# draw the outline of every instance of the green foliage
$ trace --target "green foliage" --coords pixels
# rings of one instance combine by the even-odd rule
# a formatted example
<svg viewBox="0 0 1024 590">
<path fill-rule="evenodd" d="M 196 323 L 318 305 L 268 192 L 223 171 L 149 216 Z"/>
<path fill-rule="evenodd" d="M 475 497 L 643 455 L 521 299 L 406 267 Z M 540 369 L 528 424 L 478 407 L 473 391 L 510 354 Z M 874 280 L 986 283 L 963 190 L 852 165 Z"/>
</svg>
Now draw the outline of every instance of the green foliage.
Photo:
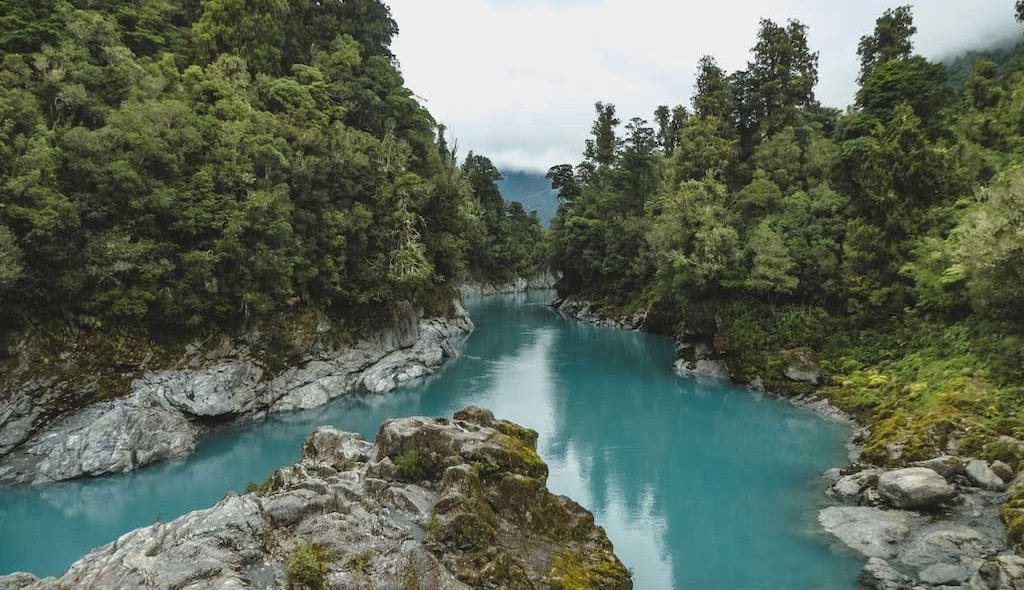
<svg viewBox="0 0 1024 590">
<path fill-rule="evenodd" d="M 873 34 L 862 37 L 858 47 L 858 54 L 861 60 L 861 68 L 858 80 L 862 85 L 873 73 L 877 66 L 888 63 L 893 60 L 905 59 L 911 56 L 913 45 L 912 38 L 917 30 L 913 23 L 911 6 L 904 5 L 893 9 L 887 9 L 882 16 L 877 19 Z"/>
<path fill-rule="evenodd" d="M 289 556 L 287 566 L 287 586 L 289 590 L 327 590 L 329 586 L 327 575 L 327 565 L 323 551 L 319 546 L 312 544 L 303 544 L 296 547 Z"/>
<path fill-rule="evenodd" d="M 948 80 L 945 67 L 913 54 L 914 24 L 909 6 L 886 11 L 859 46 L 862 68 L 856 104 L 843 115 L 815 104 L 817 54 L 807 46 L 806 28 L 795 20 L 785 26 L 762 20 L 752 62 L 742 71 L 726 75 L 709 56 L 700 61 L 691 115 L 674 130 L 667 107 L 659 107 L 654 154 L 658 182 L 640 191 L 624 179 L 644 178 L 651 161 L 626 157 L 627 148 L 598 163 L 590 149 L 583 164 L 552 169 L 566 193 L 552 232 L 556 267 L 563 272 L 561 294 L 583 294 L 614 313 L 643 314 L 650 329 L 679 332 L 710 341 L 743 383 L 760 376 L 775 391 L 806 393 L 811 388 L 785 379 L 783 351 L 813 349 L 832 382 L 826 392 L 832 401 L 873 426 L 867 452 L 871 460 L 888 461 L 892 444 L 904 447 L 903 461 L 941 452 L 953 437 L 980 456 L 998 435 L 1020 436 L 1024 427 L 1019 411 L 1024 377 L 1024 317 L 1021 313 L 1024 267 L 1024 47 L 955 67 L 956 80 Z M 610 106 L 602 104 L 593 132 L 607 135 Z M 643 245 L 636 245 L 634 228 L 642 228 Z"/>
<path fill-rule="evenodd" d="M 388 47 L 397 28 L 386 6 L 377 0 L 320 3 L 309 0 L 232 0 L 50 3 L 38 0 L 3 4 L 0 45 L 5 49 L 0 71 L 0 323 L 5 329 L 30 324 L 53 330 L 86 329 L 170 338 L 231 331 L 316 307 L 333 319 L 358 323 L 388 316 L 403 301 L 427 308 L 467 274 L 471 255 L 493 263 L 474 270 L 483 277 L 542 266 L 545 240 L 534 218 L 497 200 L 498 214 L 487 221 L 475 195 L 436 132 L 436 123 L 405 86 Z"/>
</svg>

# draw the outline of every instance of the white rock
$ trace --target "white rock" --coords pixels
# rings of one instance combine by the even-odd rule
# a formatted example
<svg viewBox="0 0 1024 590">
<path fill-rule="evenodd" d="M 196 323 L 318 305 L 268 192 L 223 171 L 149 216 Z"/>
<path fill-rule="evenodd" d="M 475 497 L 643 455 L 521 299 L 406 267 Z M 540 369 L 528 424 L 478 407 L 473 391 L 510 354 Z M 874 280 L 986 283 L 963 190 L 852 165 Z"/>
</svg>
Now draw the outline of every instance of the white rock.
<svg viewBox="0 0 1024 590">
<path fill-rule="evenodd" d="M 879 477 L 878 486 L 878 491 L 882 498 L 894 507 L 906 509 L 929 509 L 951 500 L 956 496 L 956 490 L 943 477 L 933 470 L 925 467 L 911 467 L 885 472 Z"/>
</svg>

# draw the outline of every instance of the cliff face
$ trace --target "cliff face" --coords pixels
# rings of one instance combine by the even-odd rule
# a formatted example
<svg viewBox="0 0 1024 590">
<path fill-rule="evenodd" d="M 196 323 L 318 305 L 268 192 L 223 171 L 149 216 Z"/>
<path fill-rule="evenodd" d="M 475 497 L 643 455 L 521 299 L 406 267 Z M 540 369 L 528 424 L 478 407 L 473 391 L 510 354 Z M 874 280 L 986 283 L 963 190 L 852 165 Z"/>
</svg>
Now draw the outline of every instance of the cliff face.
<svg viewBox="0 0 1024 590">
<path fill-rule="evenodd" d="M 536 453 L 536 432 L 494 418 L 488 410 L 469 408 L 455 414 L 455 419 L 405 418 L 384 423 L 373 445 L 357 435 L 322 427 L 312 433 L 304 444 L 300 462 L 276 472 L 258 490 L 241 496 L 230 494 L 214 507 L 127 533 L 115 542 L 91 551 L 58 579 L 38 580 L 23 574 L 0 578 L 0 589 L 111 588 L 402 588 L 459 589 L 473 588 L 632 589 L 631 574 L 617 559 L 603 529 L 595 525 L 592 515 L 572 500 L 551 494 L 546 488 L 547 468 Z"/>
<path fill-rule="evenodd" d="M 517 277 L 510 281 L 502 283 L 470 282 L 463 284 L 460 288 L 463 297 L 477 297 L 501 294 L 508 294 L 553 289 L 558 279 L 551 271 L 544 271 L 528 277 Z"/>
<path fill-rule="evenodd" d="M 99 377 L 96 373 L 55 370 L 40 378 L 37 369 L 26 378 L 7 378 L 0 401 L 0 484 L 53 482 L 66 479 L 131 471 L 148 464 L 189 454 L 208 427 L 235 421 L 259 419 L 271 413 L 321 406 L 337 396 L 356 391 L 384 394 L 406 381 L 432 373 L 447 357 L 455 355 L 458 341 L 472 330 L 472 322 L 459 304 L 452 318 L 424 318 L 411 309 L 374 336 L 342 347 L 318 336 L 317 328 L 300 343 L 301 357 L 285 369 L 271 372 L 245 345 L 230 345 L 211 350 L 197 348 L 166 365 L 173 368 L 146 371 L 131 380 L 128 394 L 111 400 L 76 403 L 76 399 L 89 399 Z"/>
</svg>

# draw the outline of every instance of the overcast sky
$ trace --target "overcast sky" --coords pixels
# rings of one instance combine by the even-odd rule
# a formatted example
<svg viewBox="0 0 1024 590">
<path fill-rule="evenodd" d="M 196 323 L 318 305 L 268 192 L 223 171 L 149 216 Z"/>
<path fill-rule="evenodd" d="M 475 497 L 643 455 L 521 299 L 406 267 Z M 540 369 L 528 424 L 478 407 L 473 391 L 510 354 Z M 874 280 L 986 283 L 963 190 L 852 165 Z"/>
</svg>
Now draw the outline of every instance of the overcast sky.
<svg viewBox="0 0 1024 590">
<path fill-rule="evenodd" d="M 745 67 L 761 16 L 781 21 L 794 17 L 809 25 L 810 46 L 820 52 L 818 99 L 828 106 L 844 107 L 852 101 L 858 65 L 856 49 L 860 36 L 873 30 L 874 21 L 885 9 L 905 2 L 879 0 L 439 0 L 389 0 L 401 32 L 393 45 L 409 87 L 420 97 L 439 121 L 447 124 L 458 141 L 462 155 L 470 149 L 488 156 L 502 169 L 545 170 L 553 164 L 578 161 L 592 118 L 595 100 L 614 102 L 623 121 L 637 115 L 649 119 L 657 104 L 690 104 L 696 63 L 702 55 L 712 54 L 728 72 Z M 933 59 L 971 48 L 982 48 L 1021 36 L 1021 28 L 1013 21 L 1013 0 L 919 0 L 914 7 L 917 51 Z"/>
</svg>

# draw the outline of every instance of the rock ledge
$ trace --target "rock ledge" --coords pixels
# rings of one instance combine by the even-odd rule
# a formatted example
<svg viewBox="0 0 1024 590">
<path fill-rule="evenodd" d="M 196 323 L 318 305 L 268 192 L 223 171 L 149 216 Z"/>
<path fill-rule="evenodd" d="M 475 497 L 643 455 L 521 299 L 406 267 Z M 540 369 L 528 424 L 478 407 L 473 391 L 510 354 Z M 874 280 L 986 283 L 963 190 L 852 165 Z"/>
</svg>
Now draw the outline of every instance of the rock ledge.
<svg viewBox="0 0 1024 590">
<path fill-rule="evenodd" d="M 256 588 L 312 587 L 319 588 L 423 588 L 451 590 L 474 588 L 526 588 L 631 590 L 631 574 L 614 555 L 612 545 L 591 514 L 570 499 L 551 494 L 546 487 L 547 467 L 535 452 L 536 432 L 494 418 L 490 411 L 471 407 L 455 414 L 455 419 L 405 418 L 383 423 L 374 445 L 356 435 L 325 427 L 315 430 L 304 443 L 301 461 L 274 473 L 257 491 L 243 495 L 230 494 L 213 507 L 127 533 L 115 542 L 95 549 L 75 563 L 62 577 L 39 580 L 21 573 L 0 578 L 0 589 L 54 590 L 58 588 Z"/>
</svg>

